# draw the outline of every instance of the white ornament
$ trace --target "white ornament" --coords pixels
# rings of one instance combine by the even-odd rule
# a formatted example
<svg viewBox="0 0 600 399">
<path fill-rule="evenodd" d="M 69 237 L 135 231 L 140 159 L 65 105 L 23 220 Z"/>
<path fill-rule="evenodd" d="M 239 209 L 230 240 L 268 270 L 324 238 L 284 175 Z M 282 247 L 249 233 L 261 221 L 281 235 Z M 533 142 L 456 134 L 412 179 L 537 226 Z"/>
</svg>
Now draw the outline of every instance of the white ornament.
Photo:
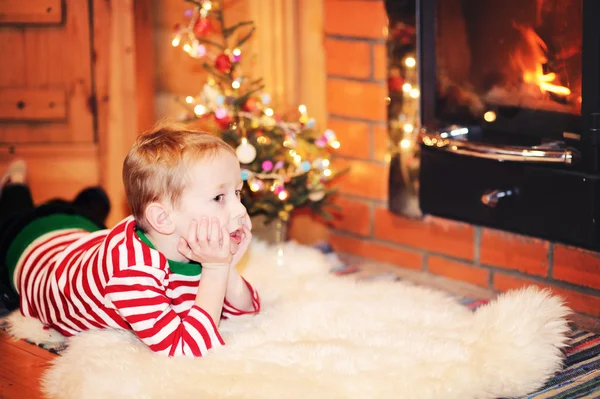
<svg viewBox="0 0 600 399">
<path fill-rule="evenodd" d="M 205 104 L 210 108 L 214 108 L 217 104 L 217 99 L 221 94 L 217 87 L 215 85 L 211 85 L 207 83 L 204 86 L 201 93 L 202 101 Z"/>
<path fill-rule="evenodd" d="M 236 154 L 239 160 L 243 164 L 248 164 L 252 162 L 256 157 L 256 150 L 254 146 L 248 142 L 246 138 L 243 138 L 241 143 L 236 149 Z"/>
<path fill-rule="evenodd" d="M 308 196 L 309 199 L 314 202 L 317 202 L 323 199 L 325 195 L 325 191 L 319 190 L 321 191 L 315 191 L 310 193 Z"/>
</svg>

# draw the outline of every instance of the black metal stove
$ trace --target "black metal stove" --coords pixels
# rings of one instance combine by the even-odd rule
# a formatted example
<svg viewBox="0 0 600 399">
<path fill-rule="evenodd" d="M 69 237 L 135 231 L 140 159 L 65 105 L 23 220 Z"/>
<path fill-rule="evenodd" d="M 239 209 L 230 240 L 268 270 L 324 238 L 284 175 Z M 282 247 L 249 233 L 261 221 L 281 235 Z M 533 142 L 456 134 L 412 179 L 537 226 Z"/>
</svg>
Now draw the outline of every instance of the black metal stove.
<svg viewBox="0 0 600 399">
<path fill-rule="evenodd" d="M 600 214 L 600 0 L 418 0 L 417 5 L 421 93 L 421 156 L 419 198 L 421 210 L 425 213 L 534 236 L 596 250 L 600 249 L 600 239 L 597 221 Z"/>
</svg>

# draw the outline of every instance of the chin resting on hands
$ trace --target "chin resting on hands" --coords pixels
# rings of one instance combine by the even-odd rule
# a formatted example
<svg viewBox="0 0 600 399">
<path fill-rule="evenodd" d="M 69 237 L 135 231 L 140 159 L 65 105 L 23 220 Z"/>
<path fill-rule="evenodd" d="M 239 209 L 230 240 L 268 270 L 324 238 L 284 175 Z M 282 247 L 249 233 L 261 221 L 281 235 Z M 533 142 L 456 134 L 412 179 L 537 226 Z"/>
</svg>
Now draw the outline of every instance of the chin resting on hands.
<svg viewBox="0 0 600 399">
<path fill-rule="evenodd" d="M 217 268 L 230 265 L 233 257 L 230 250 L 230 237 L 226 227 L 220 227 L 218 218 L 213 218 L 209 225 L 209 221 L 207 217 L 202 217 L 199 226 L 195 219 L 191 221 L 186 238 L 181 237 L 177 249 L 187 259 L 201 263 L 204 269 Z"/>
</svg>

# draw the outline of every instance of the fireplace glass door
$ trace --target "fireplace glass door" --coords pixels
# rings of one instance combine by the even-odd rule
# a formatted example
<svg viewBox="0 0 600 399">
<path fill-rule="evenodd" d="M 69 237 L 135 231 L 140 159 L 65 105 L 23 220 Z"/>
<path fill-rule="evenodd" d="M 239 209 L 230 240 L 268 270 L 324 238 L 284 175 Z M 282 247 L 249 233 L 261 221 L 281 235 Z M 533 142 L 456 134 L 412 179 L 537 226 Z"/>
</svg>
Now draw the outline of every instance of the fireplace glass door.
<svg viewBox="0 0 600 399">
<path fill-rule="evenodd" d="M 432 44 L 423 49 L 422 59 L 431 64 L 431 74 L 424 74 L 423 79 L 433 78 L 435 85 L 430 92 L 435 94 L 429 98 L 429 118 L 425 115 L 424 124 L 442 127 L 452 124 L 464 126 L 479 126 L 488 131 L 518 135 L 529 144 L 538 144 L 544 141 L 578 139 L 581 132 L 582 90 L 582 0 L 439 0 L 426 4 L 434 8 Z"/>
</svg>

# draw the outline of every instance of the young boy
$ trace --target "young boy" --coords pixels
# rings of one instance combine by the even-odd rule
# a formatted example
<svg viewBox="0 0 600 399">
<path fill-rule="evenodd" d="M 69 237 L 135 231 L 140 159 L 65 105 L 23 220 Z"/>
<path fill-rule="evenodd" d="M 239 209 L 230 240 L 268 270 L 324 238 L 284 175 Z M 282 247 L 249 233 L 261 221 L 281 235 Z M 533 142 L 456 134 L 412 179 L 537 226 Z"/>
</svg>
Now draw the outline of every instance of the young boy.
<svg viewBox="0 0 600 399">
<path fill-rule="evenodd" d="M 109 230 L 98 230 L 90 220 L 78 214 L 54 213 L 33 219 L 12 238 L 4 257 L 12 282 L 20 296 L 20 307 L 23 315 L 36 318 L 67 337 L 89 329 L 112 328 L 132 330 L 152 351 L 170 356 L 203 356 L 213 347 L 225 345 L 218 331 L 219 319 L 259 312 L 260 305 L 257 293 L 238 273 L 235 266 L 246 251 L 251 239 L 251 222 L 239 198 L 242 185 L 239 163 L 232 149 L 221 140 L 205 133 L 164 126 L 139 137 L 124 161 L 123 180 L 132 215 Z"/>
</svg>

